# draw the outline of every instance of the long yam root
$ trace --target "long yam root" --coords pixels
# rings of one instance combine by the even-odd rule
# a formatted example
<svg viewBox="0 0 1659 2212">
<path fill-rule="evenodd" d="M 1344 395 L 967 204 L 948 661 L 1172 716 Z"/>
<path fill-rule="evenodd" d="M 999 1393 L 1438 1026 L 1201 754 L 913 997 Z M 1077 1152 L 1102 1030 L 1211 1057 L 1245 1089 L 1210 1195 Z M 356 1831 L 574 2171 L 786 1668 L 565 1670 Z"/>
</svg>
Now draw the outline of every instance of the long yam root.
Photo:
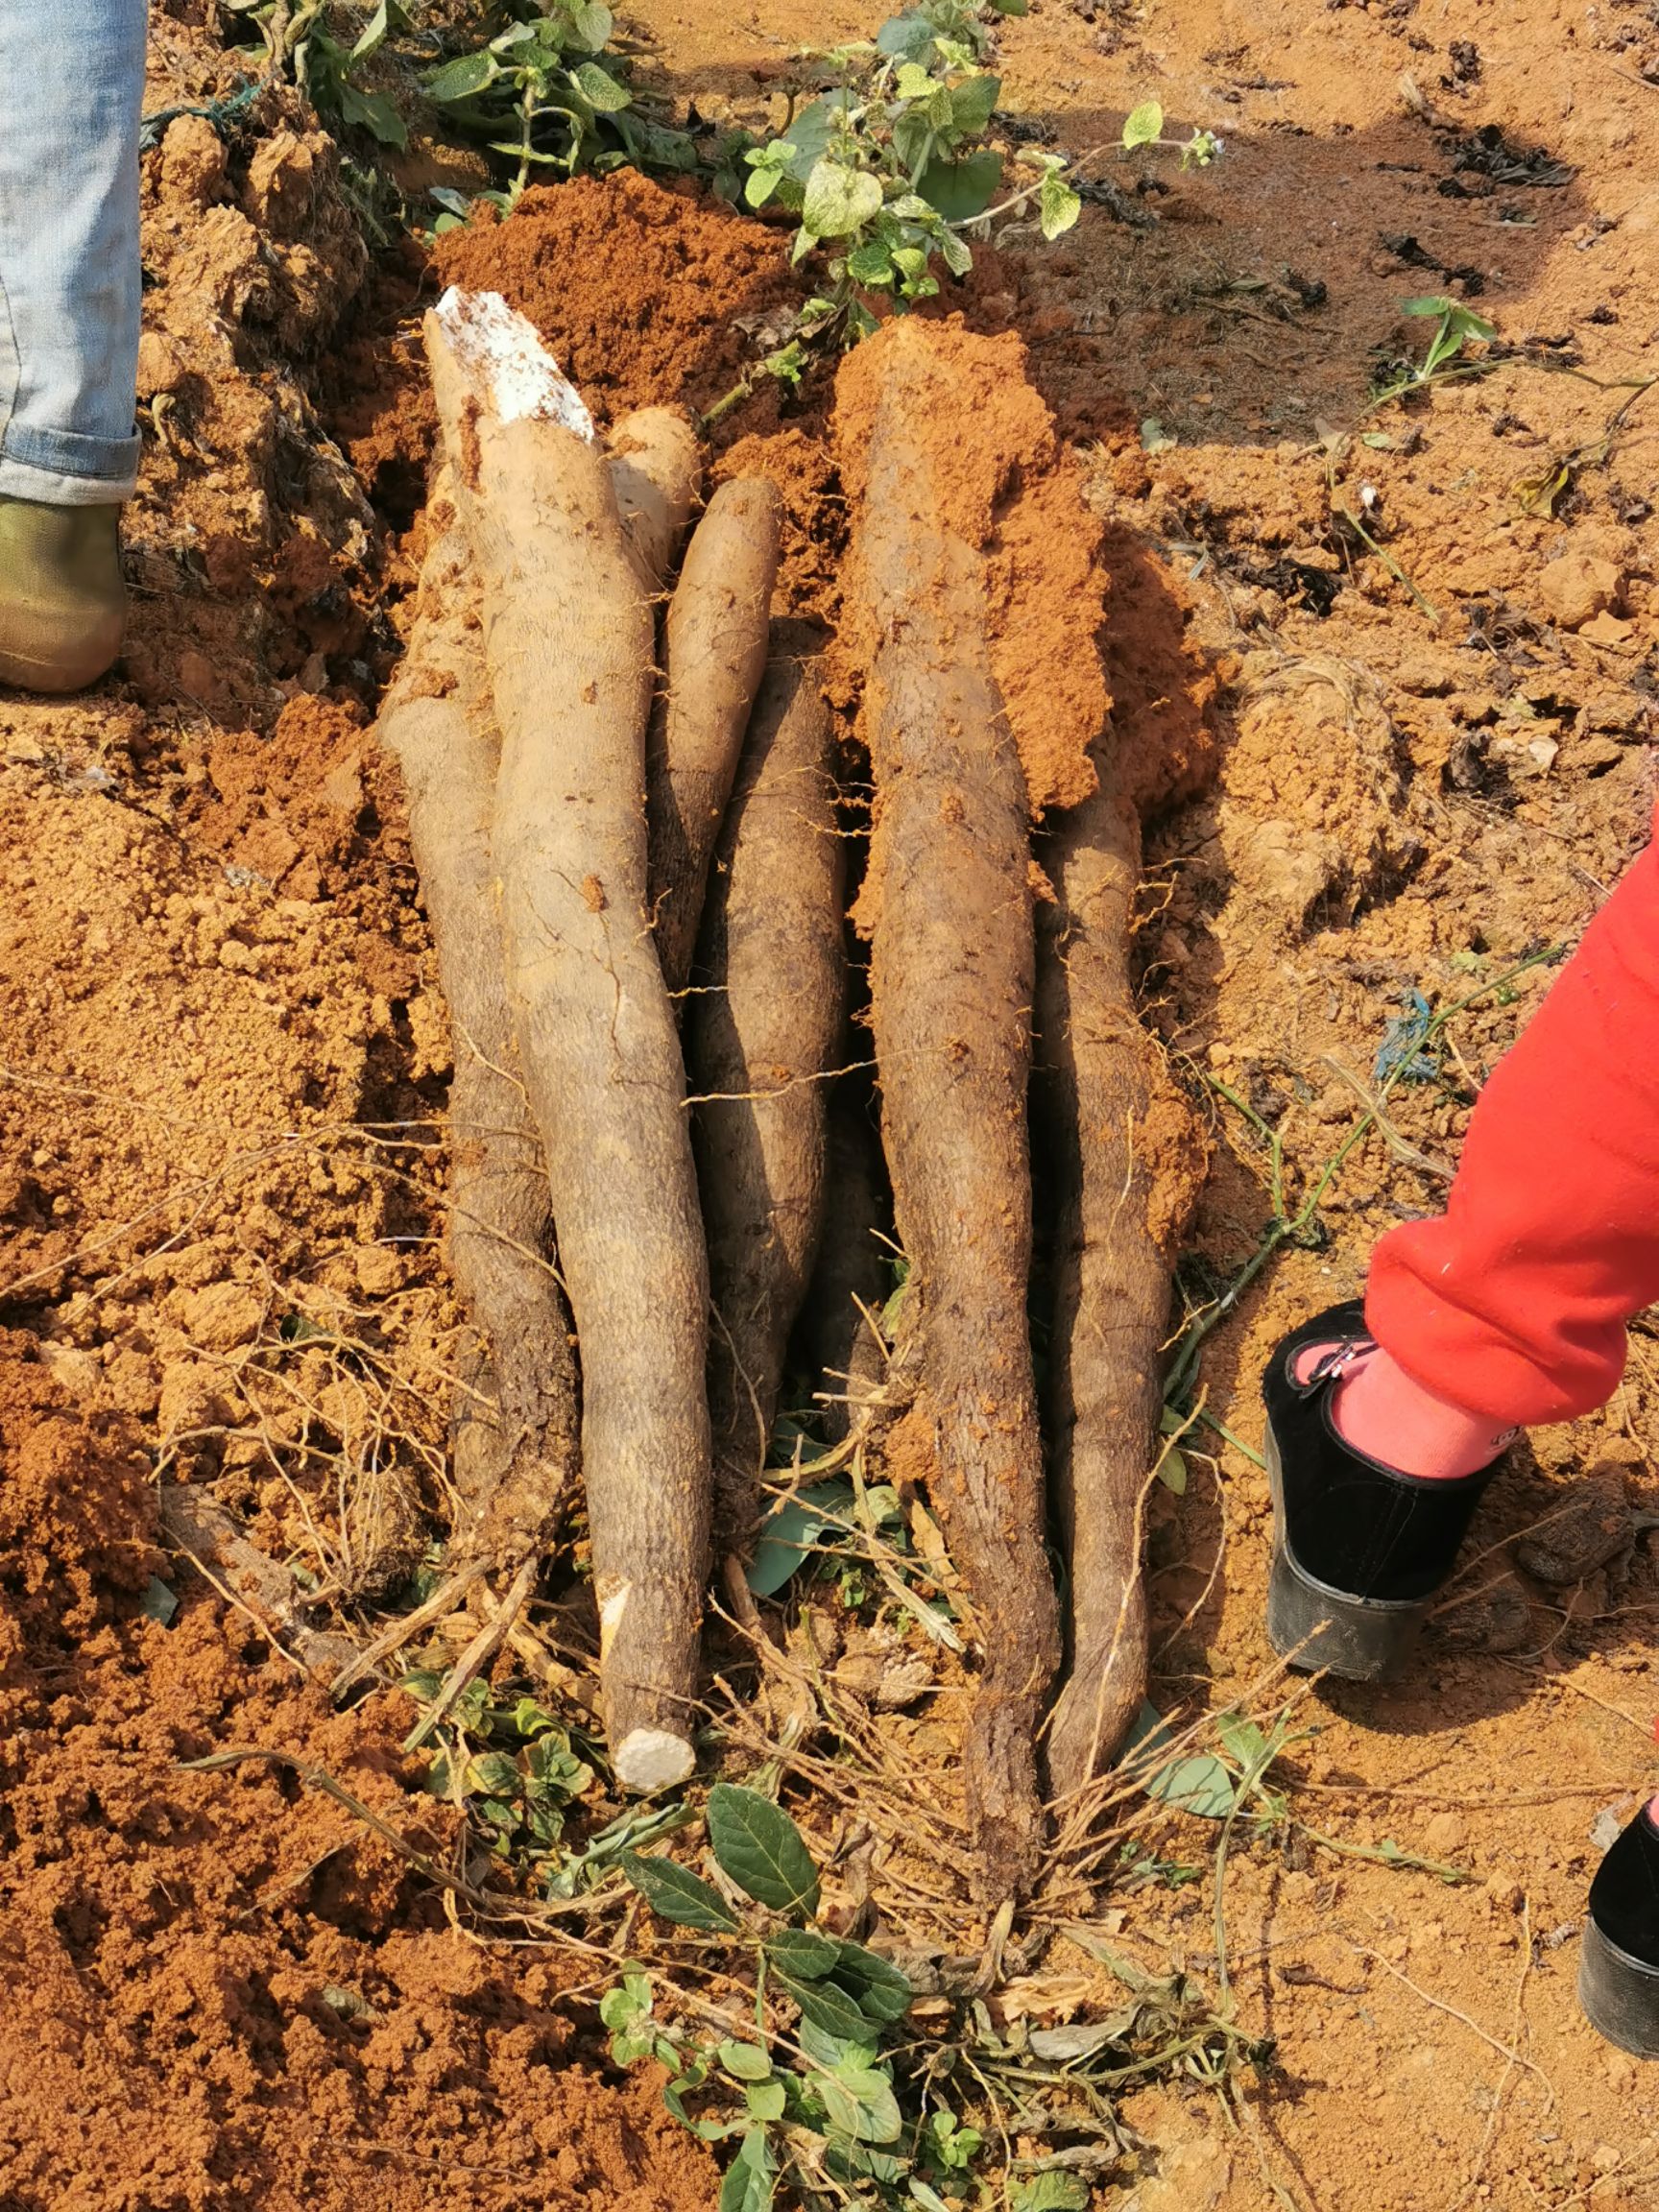
<svg viewBox="0 0 1659 2212">
<path fill-rule="evenodd" d="M 740 1548 L 754 1521 L 789 1334 L 809 1282 L 821 1232 L 825 1193 L 827 1083 L 845 1022 L 843 875 L 829 714 L 821 696 L 813 633 L 780 623 L 753 717 L 710 888 L 698 971 L 700 984 L 686 1026 L 686 1057 L 697 1101 L 694 1130 L 715 1314 L 709 1366 L 717 1540 L 722 1549 Z"/>
<path fill-rule="evenodd" d="M 926 430 L 937 394 L 927 375 L 927 332 L 906 319 L 869 343 L 880 379 L 849 583 L 854 632 L 865 661 L 864 718 L 876 779 L 876 815 L 861 916 L 873 933 L 872 1009 L 898 1227 L 922 1290 L 920 1416 L 931 1430 L 936 1470 L 933 1499 L 983 1627 L 983 1661 L 965 1747 L 965 1793 L 978 1859 L 977 1891 L 990 1902 L 1029 1888 L 1043 1839 L 1035 1751 L 1040 1713 L 1060 1654 L 1057 1602 L 1045 1551 L 1044 1479 L 1026 1308 L 1032 1247 L 1031 1192 L 1025 1116 L 1034 962 L 1027 788 L 988 660 L 983 558 L 949 526 Z"/>
<path fill-rule="evenodd" d="M 688 979 L 706 892 L 709 861 L 729 800 L 752 708 L 767 661 L 769 610 L 779 559 L 779 513 L 777 492 L 763 480 L 733 480 L 716 490 L 693 534 L 669 607 L 665 626 L 666 686 L 647 750 L 651 895 L 660 957 L 670 993 L 682 993 Z"/>
<path fill-rule="evenodd" d="M 526 1091 L 542 1139 L 562 1265 L 580 1338 L 583 1392 L 582 1445 L 600 1624 L 601 1688 L 613 1767 L 623 1787 L 646 1791 L 681 1781 L 692 1768 L 698 1638 L 708 1554 L 710 1473 L 706 1382 L 708 1277 L 678 1033 L 647 920 L 646 830 L 640 804 L 654 655 L 654 608 L 603 451 L 571 420 L 564 382 L 528 327 L 493 297 L 447 294 L 425 325 L 443 443 L 480 582 L 487 666 L 502 740 L 492 844 L 499 879 L 506 972 Z M 529 364 L 502 370 L 515 346 Z"/>
<path fill-rule="evenodd" d="M 668 408 L 649 407 L 626 415 L 614 423 L 607 443 L 612 481 L 622 524 L 653 591 L 661 590 L 683 538 L 701 481 L 701 459 L 694 432 L 684 416 Z"/>
<path fill-rule="evenodd" d="M 1054 1303 L 1049 1386 L 1053 1464 L 1058 1510 L 1071 1563 L 1070 1673 L 1050 1718 L 1046 1762 L 1056 1797 L 1078 1791 L 1113 1759 L 1146 1692 L 1147 1622 L 1142 1560 L 1143 1509 L 1161 1400 L 1161 1349 L 1168 1317 L 1173 1252 L 1204 1170 L 1197 1126 L 1136 1014 L 1129 942 L 1141 862 L 1140 818 L 1102 759 L 1100 790 L 1064 818 L 1044 857 L 1058 898 L 1040 928 L 1038 1010 L 1043 1073 L 1034 1094 L 1061 1195 L 1054 1230 Z"/>
<path fill-rule="evenodd" d="M 452 525 L 426 556 L 409 646 L 377 722 L 377 738 L 401 767 L 408 803 L 411 840 L 450 1015 L 454 1071 L 450 1095 L 449 1258 L 455 1280 L 482 1344 L 458 1391 L 452 1418 L 455 1479 L 467 1519 L 455 1537 L 458 1556 L 515 1561 L 543 1542 L 575 1496 L 579 1473 L 577 1378 L 568 1319 L 551 1264 L 551 1216 L 541 1142 L 522 1086 L 505 977 L 490 834 L 498 746 L 484 671 L 476 604 L 464 535 Z M 448 494 L 441 484 L 433 504 L 441 510 Z"/>
</svg>

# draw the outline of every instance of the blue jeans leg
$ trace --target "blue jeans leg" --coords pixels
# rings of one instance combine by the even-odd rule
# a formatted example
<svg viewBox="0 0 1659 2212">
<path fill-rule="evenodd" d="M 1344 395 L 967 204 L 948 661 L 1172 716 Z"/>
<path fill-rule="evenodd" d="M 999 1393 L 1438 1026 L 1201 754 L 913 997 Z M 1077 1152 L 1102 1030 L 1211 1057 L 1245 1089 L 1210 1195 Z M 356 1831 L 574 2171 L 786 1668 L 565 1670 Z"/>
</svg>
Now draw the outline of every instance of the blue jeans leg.
<svg viewBox="0 0 1659 2212">
<path fill-rule="evenodd" d="M 145 70 L 146 0 L 0 0 L 0 92 L 6 108 L 0 130 L 0 494 L 60 505 L 113 504 L 132 494 L 140 447 L 132 418 L 141 307 L 138 217 L 138 141 Z"/>
</svg>

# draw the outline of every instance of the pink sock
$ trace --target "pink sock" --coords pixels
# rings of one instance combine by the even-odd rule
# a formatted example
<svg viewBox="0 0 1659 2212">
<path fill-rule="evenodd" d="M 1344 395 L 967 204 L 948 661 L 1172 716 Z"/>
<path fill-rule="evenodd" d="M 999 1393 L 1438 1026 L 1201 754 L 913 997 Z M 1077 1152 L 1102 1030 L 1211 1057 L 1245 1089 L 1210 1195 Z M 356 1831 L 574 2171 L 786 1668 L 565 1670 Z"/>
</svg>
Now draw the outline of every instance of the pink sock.
<svg viewBox="0 0 1659 2212">
<path fill-rule="evenodd" d="M 1478 1473 L 1499 1455 L 1511 1432 L 1498 1428 L 1489 1417 L 1461 1409 L 1423 1388 L 1381 1347 L 1357 1360 L 1338 1384 L 1333 1411 L 1335 1427 L 1346 1442 L 1390 1467 L 1422 1479 L 1453 1479 Z"/>
<path fill-rule="evenodd" d="M 1418 1384 L 1383 1349 L 1376 1347 L 1356 1354 L 1340 1375 L 1333 1408 L 1334 1427 L 1347 1443 L 1391 1469 L 1425 1479 L 1455 1479 L 1480 1471 L 1495 1459 L 1514 1431 L 1498 1428 L 1488 1417 L 1455 1407 Z M 1297 1368 L 1305 1381 L 1326 1348 L 1311 1347 Z"/>
</svg>

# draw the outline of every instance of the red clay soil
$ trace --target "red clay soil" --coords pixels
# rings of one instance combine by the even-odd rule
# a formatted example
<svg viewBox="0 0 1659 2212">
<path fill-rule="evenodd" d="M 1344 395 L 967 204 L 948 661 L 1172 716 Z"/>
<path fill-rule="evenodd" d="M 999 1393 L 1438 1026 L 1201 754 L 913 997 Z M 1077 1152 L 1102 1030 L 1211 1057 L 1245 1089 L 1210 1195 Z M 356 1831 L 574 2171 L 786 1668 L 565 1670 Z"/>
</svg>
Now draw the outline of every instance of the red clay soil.
<svg viewBox="0 0 1659 2212">
<path fill-rule="evenodd" d="M 546 1957 L 470 1944 L 424 1884 L 335 1803 L 265 1767 L 182 1773 L 178 1760 L 257 1743 L 322 1763 L 408 1837 L 446 1840 L 397 1748 L 409 1708 L 393 1695 L 340 1719 L 237 1611 L 157 1551 L 154 1470 L 202 1480 L 332 1590 L 360 1588 L 333 1488 L 349 1444 L 442 1506 L 443 1420 L 459 1326 L 437 1245 L 446 1026 L 390 784 L 361 740 L 397 637 L 365 484 L 407 529 L 425 464 L 415 329 L 341 323 L 364 264 L 328 145 L 294 96 L 271 89 L 228 149 L 182 117 L 145 162 L 144 483 L 126 523 L 135 611 L 123 674 L 83 700 L 0 703 L 0 1937 L 12 1967 L 0 2032 L 0 2204 L 25 2212 L 321 2207 L 707 2206 L 714 2170 L 642 2083 L 613 2079 Z M 1208 173 L 1148 156 L 1107 171 L 1157 223 L 1137 230 L 1094 204 L 1058 246 L 1012 245 L 966 303 L 986 331 L 1015 327 L 1104 535 L 1106 678 L 1120 743 L 1184 765 L 1150 853 L 1142 948 L 1146 1003 L 1218 1139 L 1191 1257 L 1198 1287 L 1247 1261 L 1269 1216 L 1262 1138 L 1208 1082 L 1222 1082 L 1278 1134 L 1299 1196 L 1349 1132 L 1409 993 L 1457 1004 L 1439 1081 L 1401 1084 L 1327 1190 L 1318 1242 L 1282 1252 L 1206 1351 L 1206 1406 L 1231 1433 L 1194 1442 L 1186 1495 L 1152 1494 L 1155 1698 L 1169 1711 L 1277 1703 L 1261 1621 L 1269 1530 L 1254 1377 L 1277 1331 L 1358 1284 L 1375 1236 L 1439 1202 L 1473 1097 L 1550 973 L 1501 981 L 1525 954 L 1572 941 L 1645 834 L 1653 798 L 1659 614 L 1653 400 L 1583 381 L 1649 375 L 1659 314 L 1659 41 L 1643 8 L 1347 6 L 1287 12 L 1238 0 L 1185 12 L 1047 1 L 999 30 L 1004 108 L 1071 150 L 1109 144 L 1141 98 L 1228 140 Z M 1142 2148 L 1096 2198 L 1118 2212 L 1647 2211 L 1659 2199 L 1659 2086 L 1577 2019 L 1572 1975 L 1598 1840 L 1653 1788 L 1659 1579 L 1637 1514 L 1659 1507 L 1659 1347 L 1644 1323 L 1621 1396 L 1593 1422 L 1534 1434 L 1484 1506 L 1472 1560 L 1403 1690 L 1302 1690 L 1284 1787 L 1303 1829 L 1234 1832 L 1222 1902 L 1238 2023 L 1276 2049 L 1236 2131 L 1197 2084 L 1127 2100 Z M 716 398 L 750 353 L 727 325 L 784 298 L 772 231 L 622 179 L 559 190 L 517 278 L 601 406 Z M 873 28 L 855 0 L 762 0 L 743 13 L 685 0 L 652 59 L 669 91 L 760 116 L 779 54 Z M 1056 1891 L 1091 1938 L 1214 1985 L 1214 1826 L 1169 1817 L 1149 1832 L 1167 1875 Z M 763 468 L 786 488 L 792 601 L 832 613 L 842 493 L 815 394 L 793 415 L 769 389 L 724 421 L 722 468 Z M 1367 414 L 1375 356 L 1423 355 L 1401 300 L 1446 285 L 1472 298 L 1512 350 L 1492 375 Z M 189 0 L 154 9 L 150 109 L 227 93 L 241 74 Z M 1090 1957 L 1057 1944 L 1016 1994 L 1030 2018 L 1085 2018 L 1121 1999 Z M 927 1695 L 886 1730 L 934 1798 L 950 1796 L 950 1701 Z M 1563 1509 L 1621 1540 L 1551 1554 L 1522 1532 Z M 487 275 L 537 208 L 443 250 Z M 170 1628 L 140 1610 L 153 1572 L 180 1598 Z M 1465 1872 L 1462 1882 L 1371 1858 L 1388 1844 Z M 324 428 L 325 359 L 358 396 Z M 610 208 L 644 282 L 597 243 Z"/>
</svg>

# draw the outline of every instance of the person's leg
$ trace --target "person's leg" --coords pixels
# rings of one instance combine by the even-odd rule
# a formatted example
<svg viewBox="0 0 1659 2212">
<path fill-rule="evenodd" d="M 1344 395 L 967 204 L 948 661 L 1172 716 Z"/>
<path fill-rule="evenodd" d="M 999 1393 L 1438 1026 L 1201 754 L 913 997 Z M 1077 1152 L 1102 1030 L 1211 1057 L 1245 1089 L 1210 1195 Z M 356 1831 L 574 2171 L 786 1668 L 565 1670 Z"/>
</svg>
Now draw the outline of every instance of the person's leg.
<svg viewBox="0 0 1659 2212">
<path fill-rule="evenodd" d="M 71 688 L 102 672 L 118 646 L 122 597 L 115 526 L 116 508 L 133 492 L 139 446 L 132 417 L 140 313 L 137 145 L 144 80 L 146 0 L 60 0 L 49 10 L 31 0 L 0 0 L 0 81 L 8 90 L 8 116 L 0 137 L 0 680 L 52 689 Z"/>
<path fill-rule="evenodd" d="M 1404 1226 L 1382 1238 L 1373 1257 L 1364 1309 L 1370 1333 L 1415 1385 L 1496 1428 L 1565 1421 L 1592 1410 L 1611 1397 L 1623 1370 L 1626 1322 L 1659 1296 L 1659 843 L 1626 873 L 1513 1048 L 1494 1070 L 1471 1119 L 1445 1216 Z"/>
<path fill-rule="evenodd" d="M 1270 1640 L 1293 1664 L 1375 1679 L 1396 1672 L 1435 1590 L 1448 1576 L 1492 1462 L 1510 1428 L 1571 1419 L 1606 1402 L 1623 1372 L 1628 1320 L 1659 1297 L 1659 845 L 1652 845 L 1623 880 L 1478 1102 L 1445 1215 L 1390 1232 L 1374 1253 L 1366 1301 L 1317 1317 L 1280 1345 L 1264 1379 L 1277 1526 L 1267 1610 Z M 1579 1965 L 1579 2001 L 1598 2032 L 1640 2056 L 1659 2058 L 1659 1796 L 1633 1818 L 1605 1856 L 1592 1885 Z"/>
<path fill-rule="evenodd" d="M 0 82 L 8 87 L 6 127 L 0 133 L 0 494 L 54 505 L 116 504 L 132 493 L 138 455 L 132 406 L 139 333 L 138 136 L 144 80 L 145 0 L 60 0 L 49 9 L 33 0 L 0 0 Z"/>
</svg>

